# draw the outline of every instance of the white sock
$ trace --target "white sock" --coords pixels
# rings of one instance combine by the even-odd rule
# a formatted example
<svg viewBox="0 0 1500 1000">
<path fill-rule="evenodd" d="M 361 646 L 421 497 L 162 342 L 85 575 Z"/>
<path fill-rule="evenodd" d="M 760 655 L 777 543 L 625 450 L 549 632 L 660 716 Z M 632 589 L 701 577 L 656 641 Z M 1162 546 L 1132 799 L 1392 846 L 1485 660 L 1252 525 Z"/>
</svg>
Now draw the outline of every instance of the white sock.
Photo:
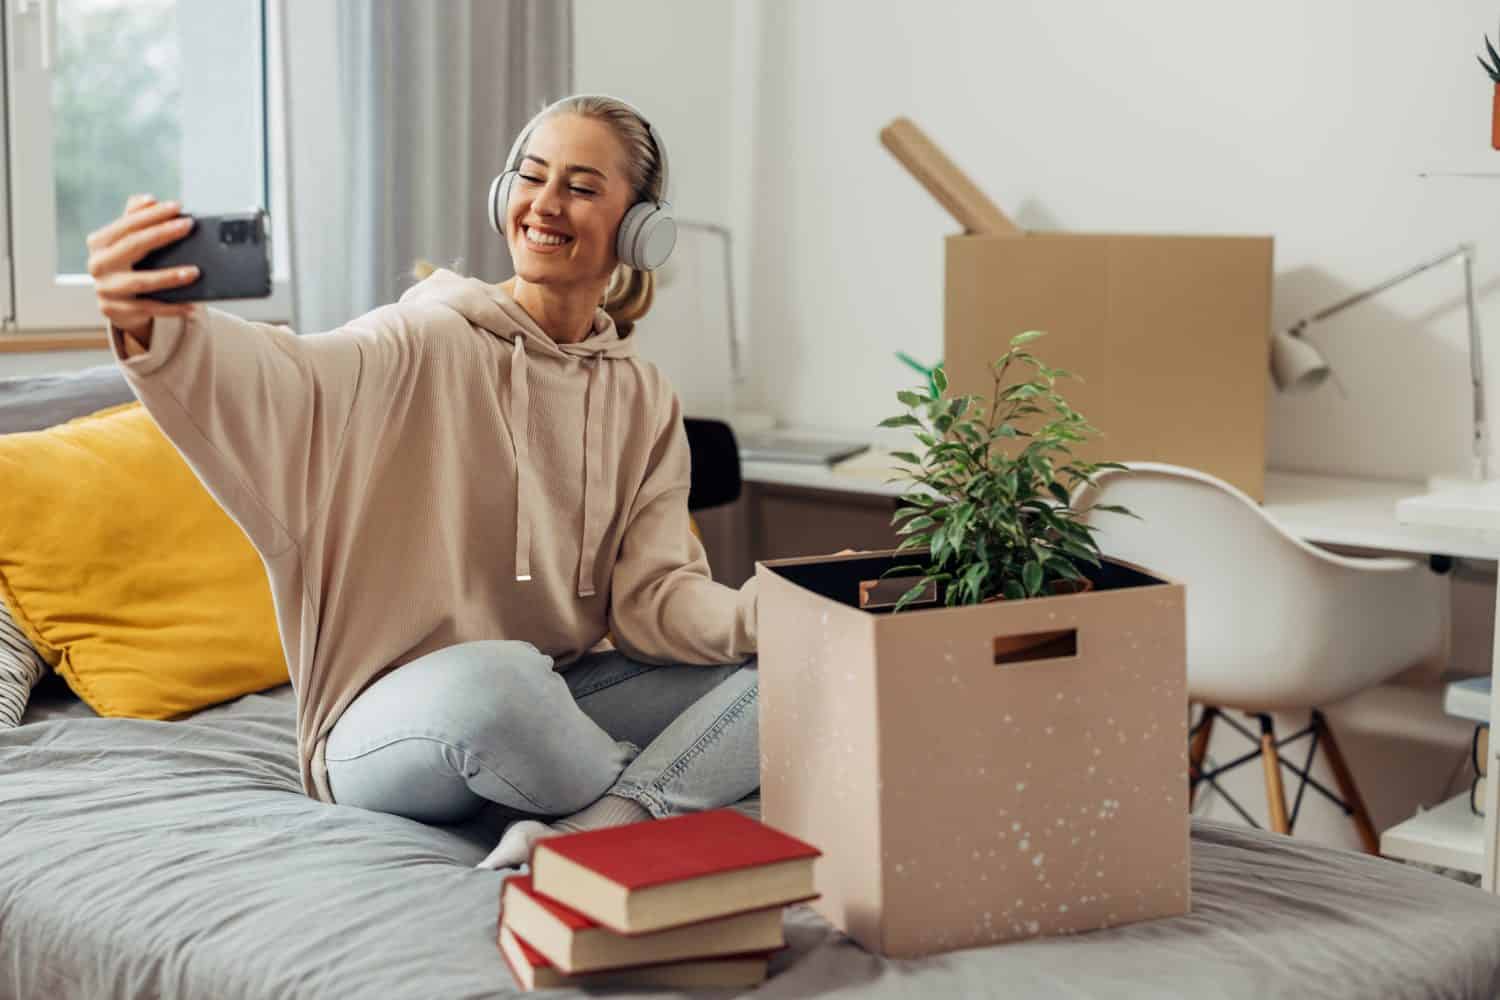
<svg viewBox="0 0 1500 1000">
<path fill-rule="evenodd" d="M 529 860 L 532 846 L 543 837 L 556 834 L 547 824 L 532 820 L 519 820 L 507 827 L 496 848 L 478 864 L 476 868 L 496 869 L 518 867 Z"/>
<path fill-rule="evenodd" d="M 511 824 L 505 831 L 497 847 L 475 867 L 491 869 L 517 867 L 528 862 L 533 847 L 538 841 L 547 837 L 623 825 L 652 819 L 651 814 L 634 800 L 607 794 L 583 810 L 557 821 L 551 826 L 532 820 L 521 820 Z"/>
<path fill-rule="evenodd" d="M 646 809 L 634 800 L 611 794 L 606 794 L 583 810 L 557 821 L 552 825 L 555 831 L 565 833 L 581 832 L 587 830 L 600 829 L 650 820 L 652 816 Z"/>
</svg>

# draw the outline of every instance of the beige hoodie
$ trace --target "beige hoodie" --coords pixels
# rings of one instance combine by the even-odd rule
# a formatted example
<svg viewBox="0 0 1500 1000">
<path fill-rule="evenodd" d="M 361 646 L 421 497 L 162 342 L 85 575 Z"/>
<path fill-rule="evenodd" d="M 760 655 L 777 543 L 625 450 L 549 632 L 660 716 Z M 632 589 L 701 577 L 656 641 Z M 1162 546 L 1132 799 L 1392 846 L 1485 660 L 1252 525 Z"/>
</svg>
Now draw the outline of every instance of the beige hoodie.
<svg viewBox="0 0 1500 1000">
<path fill-rule="evenodd" d="M 215 498 L 250 538 L 266 567 L 297 704 L 298 749 L 305 792 L 331 802 L 323 759 L 324 739 L 352 700 L 384 671 L 451 644 L 483 639 L 527 640 L 564 667 L 611 635 L 617 648 L 642 661 L 712 664 L 742 661 L 756 650 L 755 581 L 736 591 L 712 582 L 702 547 L 688 527 L 689 453 L 678 398 L 655 366 L 635 356 L 634 340 L 620 338 L 606 312 L 597 311 L 591 336 L 579 344 L 555 344 L 501 288 L 441 270 L 401 297 L 331 333 L 305 337 L 206 308 L 186 319 L 156 321 L 149 352 L 128 359 L 114 337 L 117 358 L 135 393 Z"/>
</svg>

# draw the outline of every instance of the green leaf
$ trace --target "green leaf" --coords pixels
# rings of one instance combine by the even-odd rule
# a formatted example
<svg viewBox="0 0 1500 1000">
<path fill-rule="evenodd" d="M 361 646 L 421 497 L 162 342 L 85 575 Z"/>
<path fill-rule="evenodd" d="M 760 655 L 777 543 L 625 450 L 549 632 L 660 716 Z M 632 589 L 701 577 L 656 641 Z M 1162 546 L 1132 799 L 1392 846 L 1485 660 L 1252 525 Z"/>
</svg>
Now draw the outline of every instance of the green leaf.
<svg viewBox="0 0 1500 1000">
<path fill-rule="evenodd" d="M 897 553 L 908 549 L 921 547 L 929 544 L 930 539 L 928 535 L 924 534 L 914 534 L 903 539 L 897 547 Z"/>
<path fill-rule="evenodd" d="M 1089 510 L 1099 510 L 1128 515 L 1139 520 L 1145 520 L 1127 508 L 1119 505 L 1103 504 L 1095 504 Z"/>
<path fill-rule="evenodd" d="M 910 426 L 921 426 L 921 422 L 915 417 L 909 414 L 904 414 L 897 416 L 890 417 L 881 421 L 877 426 L 882 427 L 894 428 Z"/>
<path fill-rule="evenodd" d="M 1002 591 L 1006 599 L 1018 600 L 1023 599 L 1027 596 L 1020 583 L 1013 579 L 1007 579 L 1003 586 Z"/>
<path fill-rule="evenodd" d="M 1047 565 L 1055 571 L 1058 575 L 1071 580 L 1081 580 L 1086 578 L 1069 560 L 1054 558 L 1048 561 Z"/>
<path fill-rule="evenodd" d="M 1010 343 L 1013 348 L 1023 345 L 1046 335 L 1045 331 L 1035 330 L 1031 330 L 1017 335 L 1010 340 Z"/>
<path fill-rule="evenodd" d="M 898 451 L 890 453 L 892 458 L 912 465 L 921 466 L 921 460 L 914 453 L 907 451 Z"/>
<path fill-rule="evenodd" d="M 937 388 L 941 392 L 946 391 L 948 384 L 947 378 L 945 373 L 940 366 L 933 370 L 931 374 L 932 379 Z"/>
<path fill-rule="evenodd" d="M 1022 577 L 1026 593 L 1034 595 L 1040 592 L 1043 575 L 1042 565 L 1035 561 L 1029 561 L 1023 566 Z"/>
<path fill-rule="evenodd" d="M 1057 482 L 1050 482 L 1047 487 L 1051 493 L 1061 504 L 1066 505 L 1070 502 L 1070 495 L 1067 489 L 1061 484 Z"/>
<path fill-rule="evenodd" d="M 922 364 L 905 352 L 897 351 L 894 355 L 903 362 L 925 376 L 929 375 L 932 369 Z M 941 365 L 941 361 L 937 364 Z"/>
<path fill-rule="evenodd" d="M 932 517 L 924 514 L 913 519 L 904 525 L 899 532 L 901 534 L 907 534 L 929 528 L 936 523 Z"/>
<path fill-rule="evenodd" d="M 924 394 L 920 394 L 916 392 L 908 390 L 902 390 L 897 393 L 898 400 L 906 406 L 915 408 L 931 400 Z"/>
<path fill-rule="evenodd" d="M 893 613 L 898 612 L 913 600 L 922 595 L 929 585 L 928 581 L 924 579 L 907 590 L 897 602 L 893 609 Z"/>
</svg>

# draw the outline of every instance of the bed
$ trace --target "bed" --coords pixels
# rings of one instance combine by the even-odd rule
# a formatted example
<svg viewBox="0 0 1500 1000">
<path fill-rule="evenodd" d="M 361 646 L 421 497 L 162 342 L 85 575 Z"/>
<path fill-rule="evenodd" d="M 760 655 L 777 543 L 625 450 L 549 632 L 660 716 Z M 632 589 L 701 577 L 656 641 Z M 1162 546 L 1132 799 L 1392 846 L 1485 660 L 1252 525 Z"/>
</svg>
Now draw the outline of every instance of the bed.
<svg viewBox="0 0 1500 1000">
<path fill-rule="evenodd" d="M 54 677 L 39 686 L 20 728 L 0 732 L 0 996 L 23 998 L 209 997 L 222 998 L 508 997 L 517 991 L 494 943 L 503 874 L 471 867 L 492 847 L 506 817 L 496 809 L 463 826 L 440 827 L 307 799 L 299 791 L 293 748 L 293 695 L 286 685 L 168 723 L 99 718 Z M 760 997 L 1415 997 L 1500 997 L 1500 901 L 1474 888 L 1393 862 L 1298 843 L 1291 839 L 1205 821 L 1193 827 L 1193 913 L 1065 939 L 1032 941 L 911 961 L 890 961 L 863 951 L 804 906 L 786 911 L 788 947 L 776 956 Z"/>
</svg>

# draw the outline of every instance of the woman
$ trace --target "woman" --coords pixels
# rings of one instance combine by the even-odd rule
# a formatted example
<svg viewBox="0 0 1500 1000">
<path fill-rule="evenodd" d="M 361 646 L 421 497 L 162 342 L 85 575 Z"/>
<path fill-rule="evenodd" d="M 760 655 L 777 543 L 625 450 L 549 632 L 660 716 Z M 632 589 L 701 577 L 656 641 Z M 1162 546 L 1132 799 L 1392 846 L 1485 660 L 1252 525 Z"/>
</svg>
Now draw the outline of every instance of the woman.
<svg viewBox="0 0 1500 1000">
<path fill-rule="evenodd" d="M 758 785 L 755 582 L 737 591 L 714 583 L 688 517 L 689 458 L 678 399 L 655 367 L 636 357 L 630 329 L 652 302 L 652 275 L 620 264 L 615 238 L 628 208 L 664 199 L 665 151 L 638 111 L 609 98 L 576 95 L 542 111 L 509 162 L 509 200 L 497 210 L 517 273 L 499 286 L 440 270 L 388 305 L 325 335 L 305 337 L 208 309 L 139 298 L 140 293 L 191 283 L 192 270 L 132 271 L 132 263 L 189 231 L 176 205 L 137 195 L 120 218 L 89 237 L 90 266 L 115 353 L 139 399 L 259 552 L 267 569 L 297 705 L 298 749 L 304 792 L 317 798 L 443 824 L 465 820 L 491 801 L 538 818 L 514 823 L 482 866 L 518 865 L 538 837 L 727 805 Z"/>
</svg>

